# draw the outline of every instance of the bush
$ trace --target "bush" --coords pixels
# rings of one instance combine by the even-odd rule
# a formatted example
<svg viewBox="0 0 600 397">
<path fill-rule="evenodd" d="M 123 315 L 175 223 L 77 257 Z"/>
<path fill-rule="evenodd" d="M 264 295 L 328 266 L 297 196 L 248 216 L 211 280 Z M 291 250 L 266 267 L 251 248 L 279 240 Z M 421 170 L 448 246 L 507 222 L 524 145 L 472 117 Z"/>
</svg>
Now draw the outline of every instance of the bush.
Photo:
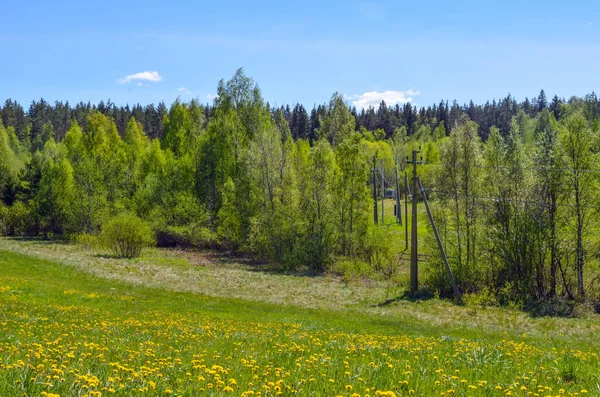
<svg viewBox="0 0 600 397">
<path fill-rule="evenodd" d="M 74 236 L 74 240 L 76 244 L 83 246 L 86 250 L 92 251 L 97 249 L 101 246 L 101 242 L 98 236 L 91 234 L 85 233 L 81 233 Z"/>
<path fill-rule="evenodd" d="M 35 222 L 32 221 L 32 212 L 29 206 L 21 201 L 16 201 L 12 206 L 8 207 L 7 218 L 7 234 L 17 236 L 24 236 L 38 233 L 35 229 Z"/>
<path fill-rule="evenodd" d="M 4 236 L 8 235 L 9 219 L 9 211 L 7 207 L 0 201 L 0 235 Z"/>
<path fill-rule="evenodd" d="M 366 262 L 359 259 L 347 258 L 341 258 L 334 263 L 331 270 L 332 272 L 343 276 L 345 282 L 349 282 L 355 280 L 359 280 L 363 278 L 369 278 L 373 276 L 373 270 L 371 266 Z"/>
<path fill-rule="evenodd" d="M 102 238 L 107 247 L 118 257 L 129 258 L 134 258 L 139 256 L 143 248 L 154 245 L 155 243 L 155 237 L 149 224 L 134 215 L 128 214 L 123 214 L 114 218 L 102 226 Z"/>
<path fill-rule="evenodd" d="M 380 228 L 372 227 L 368 236 L 365 246 L 365 253 L 368 260 L 374 271 L 382 275 L 385 280 L 390 280 L 394 275 L 398 266 L 392 246 L 391 242 L 385 232 Z"/>
<path fill-rule="evenodd" d="M 186 248 L 193 247 L 201 248 L 214 247 L 216 242 L 213 233 L 210 228 L 210 217 L 208 212 L 198 199 L 188 192 L 174 192 L 150 209 L 145 211 L 146 214 L 144 218 L 149 219 L 152 227 L 156 234 L 157 246 L 162 247 L 182 247 Z"/>
<path fill-rule="evenodd" d="M 463 298 L 466 305 L 471 306 L 499 306 L 495 295 L 488 287 L 484 287 L 476 293 L 465 294 Z"/>
</svg>

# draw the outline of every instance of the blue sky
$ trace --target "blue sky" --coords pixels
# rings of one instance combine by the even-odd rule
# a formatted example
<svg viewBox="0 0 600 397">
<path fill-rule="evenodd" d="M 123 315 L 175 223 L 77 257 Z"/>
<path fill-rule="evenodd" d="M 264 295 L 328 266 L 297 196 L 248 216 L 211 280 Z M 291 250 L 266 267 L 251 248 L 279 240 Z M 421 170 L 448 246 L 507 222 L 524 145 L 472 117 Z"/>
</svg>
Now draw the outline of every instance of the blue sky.
<svg viewBox="0 0 600 397">
<path fill-rule="evenodd" d="M 567 97 L 600 91 L 600 3 L 596 1 L 403 1 L 268 1 L 264 2 L 134 1 L 75 2 L 53 1 L 4 2 L 0 9 L 0 40 L 2 51 L 0 66 L 0 100 L 13 97 L 27 107 L 33 99 L 61 100 L 93 102 L 110 99 L 118 104 L 171 102 L 180 95 L 184 101 L 195 97 L 206 103 L 215 92 L 218 79 L 231 77 L 239 66 L 259 83 L 264 97 L 272 104 L 325 103 L 336 90 L 361 107 L 386 98 L 389 103 L 411 101 L 419 105 L 427 105 L 442 99 L 481 102 L 511 94 L 520 100 L 534 96 L 543 88 L 549 96 Z"/>
</svg>

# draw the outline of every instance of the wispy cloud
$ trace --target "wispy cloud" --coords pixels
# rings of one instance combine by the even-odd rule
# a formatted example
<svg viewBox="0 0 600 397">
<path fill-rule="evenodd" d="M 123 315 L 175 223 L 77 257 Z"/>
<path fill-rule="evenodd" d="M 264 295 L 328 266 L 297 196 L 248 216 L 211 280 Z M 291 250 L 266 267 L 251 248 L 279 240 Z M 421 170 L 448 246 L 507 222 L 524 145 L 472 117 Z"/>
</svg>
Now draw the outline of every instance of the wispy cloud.
<svg viewBox="0 0 600 397">
<path fill-rule="evenodd" d="M 207 94 L 206 97 L 207 99 L 212 100 L 216 99 L 219 96 L 215 94 Z"/>
<path fill-rule="evenodd" d="M 177 89 L 177 91 L 183 94 L 187 95 L 191 95 L 192 93 L 192 92 L 184 87 L 181 87 Z"/>
<path fill-rule="evenodd" d="M 362 108 L 366 109 L 370 107 L 378 107 L 382 100 L 388 105 L 402 104 L 412 102 L 414 96 L 420 95 L 419 91 L 410 90 L 406 91 L 399 91 L 387 90 L 389 91 L 380 92 L 376 91 L 366 92 L 362 94 L 346 96 L 346 98 L 352 101 L 352 104 L 358 109 Z"/>
<path fill-rule="evenodd" d="M 594 26 L 594 23 L 593 22 L 589 22 L 585 25 L 589 27 Z"/>
<path fill-rule="evenodd" d="M 383 20 L 385 18 L 385 14 L 383 8 L 377 4 L 369 2 L 359 4 L 359 12 L 366 18 L 370 20 L 377 21 Z"/>
<path fill-rule="evenodd" d="M 117 80 L 117 84 L 123 84 L 131 82 L 135 80 L 139 80 L 151 82 L 159 82 L 164 78 L 156 71 L 145 71 L 126 76 L 126 77 Z"/>
</svg>

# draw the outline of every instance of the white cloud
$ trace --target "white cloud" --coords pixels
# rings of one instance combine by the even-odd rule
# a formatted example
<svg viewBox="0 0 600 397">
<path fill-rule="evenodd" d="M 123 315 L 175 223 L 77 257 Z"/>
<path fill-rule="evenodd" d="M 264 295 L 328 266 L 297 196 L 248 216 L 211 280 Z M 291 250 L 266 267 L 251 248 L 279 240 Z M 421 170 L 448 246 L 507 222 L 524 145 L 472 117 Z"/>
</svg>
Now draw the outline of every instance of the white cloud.
<svg viewBox="0 0 600 397">
<path fill-rule="evenodd" d="M 373 21 L 379 21 L 385 19 L 385 14 L 383 8 L 377 4 L 370 2 L 365 3 L 361 3 L 359 6 L 359 12 L 366 18 Z"/>
<path fill-rule="evenodd" d="M 207 99 L 212 100 L 216 99 L 219 96 L 215 94 L 207 94 L 206 97 Z"/>
<path fill-rule="evenodd" d="M 377 108 L 383 99 L 388 106 L 392 105 L 408 103 L 413 101 L 413 96 L 417 96 L 421 92 L 412 90 L 404 91 L 396 91 L 391 90 L 387 91 L 381 92 L 374 91 L 368 92 L 358 95 L 352 95 L 347 97 L 357 109 L 363 108 L 366 109 L 370 107 Z"/>
<path fill-rule="evenodd" d="M 117 83 L 120 84 L 128 83 L 135 80 L 139 80 L 153 82 L 159 82 L 164 78 L 156 71 L 145 71 L 126 76 L 126 77 L 117 80 Z"/>
<path fill-rule="evenodd" d="M 144 84 L 140 82 L 139 83 L 138 81 L 137 86 L 144 86 Z"/>
<path fill-rule="evenodd" d="M 589 27 L 594 26 L 594 23 L 593 22 L 589 22 L 585 25 Z"/>
<path fill-rule="evenodd" d="M 181 87 L 177 89 L 177 91 L 183 94 L 187 95 L 191 95 L 192 93 L 192 92 L 184 87 Z"/>
</svg>

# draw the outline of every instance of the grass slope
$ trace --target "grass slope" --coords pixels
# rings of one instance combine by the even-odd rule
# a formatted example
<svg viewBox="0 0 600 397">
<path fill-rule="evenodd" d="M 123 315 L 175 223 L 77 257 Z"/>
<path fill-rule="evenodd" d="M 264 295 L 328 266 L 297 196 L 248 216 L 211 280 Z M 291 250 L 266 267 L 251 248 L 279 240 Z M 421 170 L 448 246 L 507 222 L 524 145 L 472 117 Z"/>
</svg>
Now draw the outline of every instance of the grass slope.
<svg viewBox="0 0 600 397">
<path fill-rule="evenodd" d="M 374 304 L 380 286 L 349 286 L 327 277 L 309 278 L 268 272 L 253 265 L 226 262 L 209 257 L 185 257 L 184 253 L 156 251 L 137 261 L 125 261 L 90 254 L 70 245 L 0 240 L 0 396 L 201 395 L 313 395 L 317 396 L 436 395 L 600 395 L 600 362 L 597 318 L 579 319 L 535 319 L 514 311 L 465 308 L 434 300 L 418 303 L 400 300 L 382 308 Z M 291 285 L 296 285 L 298 294 L 309 294 L 322 287 L 320 301 L 282 298 Z M 356 295 L 350 304 L 333 301 L 348 288 Z M 220 278 L 239 277 L 240 283 L 216 282 Z M 198 267 L 199 260 L 208 262 Z"/>
</svg>

